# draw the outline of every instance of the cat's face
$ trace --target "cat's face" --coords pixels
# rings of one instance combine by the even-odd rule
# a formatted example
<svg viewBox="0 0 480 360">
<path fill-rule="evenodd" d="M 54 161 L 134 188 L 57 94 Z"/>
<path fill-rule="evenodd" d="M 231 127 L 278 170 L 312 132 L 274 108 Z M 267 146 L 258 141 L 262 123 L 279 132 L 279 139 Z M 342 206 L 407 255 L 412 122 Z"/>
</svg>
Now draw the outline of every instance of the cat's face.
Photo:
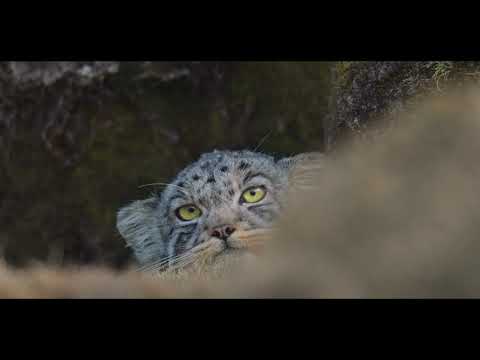
<svg viewBox="0 0 480 360">
<path fill-rule="evenodd" d="M 244 249 L 249 247 L 235 236 L 239 231 L 268 228 L 281 210 L 288 183 L 289 168 L 292 162 L 290 158 L 276 161 L 271 156 L 247 151 L 217 151 L 203 155 L 200 159 L 183 170 L 164 190 L 160 196 L 136 202 L 119 210 L 117 226 L 120 232 L 134 250 L 137 258 L 144 266 L 157 268 L 184 262 L 194 259 L 193 255 L 203 251 L 213 256 L 234 249 Z"/>
</svg>

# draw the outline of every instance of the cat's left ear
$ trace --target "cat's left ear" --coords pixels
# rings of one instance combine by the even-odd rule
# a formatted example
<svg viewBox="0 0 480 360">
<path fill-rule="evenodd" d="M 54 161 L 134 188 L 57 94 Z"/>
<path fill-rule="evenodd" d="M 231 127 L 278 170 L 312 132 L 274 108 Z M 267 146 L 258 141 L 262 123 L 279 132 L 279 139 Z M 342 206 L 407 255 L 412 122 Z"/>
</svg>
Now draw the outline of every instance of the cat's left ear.
<svg viewBox="0 0 480 360">
<path fill-rule="evenodd" d="M 151 247 L 161 246 L 159 239 L 158 226 L 154 212 L 158 202 L 158 197 L 152 197 L 147 199 L 135 201 L 121 208 L 117 214 L 117 229 L 126 242 L 129 247 L 133 248 L 136 258 L 142 263 L 146 263 L 155 251 Z"/>
</svg>

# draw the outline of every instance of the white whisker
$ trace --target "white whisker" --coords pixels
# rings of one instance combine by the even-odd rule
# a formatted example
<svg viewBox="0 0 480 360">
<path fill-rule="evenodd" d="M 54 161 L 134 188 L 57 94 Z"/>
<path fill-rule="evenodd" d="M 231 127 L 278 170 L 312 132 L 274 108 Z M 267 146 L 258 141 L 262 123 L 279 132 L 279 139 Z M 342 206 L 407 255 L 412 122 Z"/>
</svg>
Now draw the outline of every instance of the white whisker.
<svg viewBox="0 0 480 360">
<path fill-rule="evenodd" d="M 164 266 L 168 265 L 168 267 L 172 266 L 173 265 L 177 262 L 182 260 L 182 259 L 191 255 L 189 250 L 189 252 L 182 254 L 172 256 L 168 256 L 163 258 L 156 262 L 149 264 L 149 265 L 142 268 L 142 271 L 155 271 L 159 270 Z"/>
<path fill-rule="evenodd" d="M 188 191 L 182 187 L 174 184 L 170 183 L 157 182 L 157 183 L 144 184 L 139 186 L 138 188 L 141 188 L 149 186 L 157 186 L 157 185 L 166 187 L 168 186 L 172 186 L 177 188 L 181 191 L 186 194 L 188 194 Z"/>
<path fill-rule="evenodd" d="M 253 151 L 254 152 L 256 152 L 260 147 L 266 140 L 270 135 L 271 135 L 272 131 L 271 129 L 260 141 L 258 145 L 257 145 Z"/>
</svg>

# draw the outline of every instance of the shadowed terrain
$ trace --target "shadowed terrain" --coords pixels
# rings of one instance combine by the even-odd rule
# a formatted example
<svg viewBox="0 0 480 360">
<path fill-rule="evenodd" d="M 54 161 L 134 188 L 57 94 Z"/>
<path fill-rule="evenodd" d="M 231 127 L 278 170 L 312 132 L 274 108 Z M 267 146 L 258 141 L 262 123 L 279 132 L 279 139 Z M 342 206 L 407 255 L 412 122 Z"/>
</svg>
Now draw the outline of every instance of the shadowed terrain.
<svg viewBox="0 0 480 360">
<path fill-rule="evenodd" d="M 334 155 L 301 165 L 294 173 L 288 208 L 265 243 L 263 252 L 252 257 L 226 256 L 214 265 L 189 271 L 157 274 L 140 274 L 134 271 L 116 272 L 106 269 L 71 270 L 41 267 L 22 271 L 4 268 L 0 272 L 0 297 L 292 297 L 480 297 L 480 263 L 478 259 L 480 248 L 480 199 L 478 195 L 480 140 L 480 95 L 477 90 L 435 97 L 403 114 L 400 124 L 368 143 L 357 142 Z"/>
</svg>

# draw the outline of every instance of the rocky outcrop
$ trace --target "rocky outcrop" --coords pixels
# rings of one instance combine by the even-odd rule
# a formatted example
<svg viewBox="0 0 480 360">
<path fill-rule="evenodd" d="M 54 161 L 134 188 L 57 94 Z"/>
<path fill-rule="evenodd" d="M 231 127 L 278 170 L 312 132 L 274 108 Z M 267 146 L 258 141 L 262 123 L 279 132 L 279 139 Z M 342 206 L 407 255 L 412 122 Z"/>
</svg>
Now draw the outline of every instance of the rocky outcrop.
<svg viewBox="0 0 480 360">
<path fill-rule="evenodd" d="M 328 150 L 335 150 L 338 141 L 349 139 L 358 139 L 370 136 L 372 132 L 367 131 L 375 125 L 389 126 L 394 124 L 378 124 L 378 119 L 384 122 L 388 119 L 393 122 L 405 109 L 418 102 L 425 96 L 435 94 L 441 95 L 449 87 L 460 87 L 472 82 L 478 81 L 480 77 L 480 62 L 426 61 L 428 62 L 337 62 L 332 68 L 332 97 L 330 107 L 330 114 L 325 123 L 326 142 Z"/>
</svg>

